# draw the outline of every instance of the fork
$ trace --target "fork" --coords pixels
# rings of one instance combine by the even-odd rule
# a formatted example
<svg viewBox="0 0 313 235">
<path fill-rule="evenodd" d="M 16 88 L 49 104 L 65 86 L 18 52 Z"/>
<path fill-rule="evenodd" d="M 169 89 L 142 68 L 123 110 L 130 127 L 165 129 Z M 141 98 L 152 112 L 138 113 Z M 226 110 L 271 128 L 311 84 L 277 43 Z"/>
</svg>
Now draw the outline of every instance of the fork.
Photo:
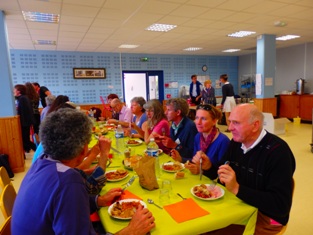
<svg viewBox="0 0 313 235">
<path fill-rule="evenodd" d="M 211 183 L 210 188 L 212 191 L 215 187 L 217 183 L 216 181 L 212 180 L 212 185 Z M 231 162 L 227 161 L 223 164 L 225 165 L 229 165 L 230 163 Z"/>
</svg>

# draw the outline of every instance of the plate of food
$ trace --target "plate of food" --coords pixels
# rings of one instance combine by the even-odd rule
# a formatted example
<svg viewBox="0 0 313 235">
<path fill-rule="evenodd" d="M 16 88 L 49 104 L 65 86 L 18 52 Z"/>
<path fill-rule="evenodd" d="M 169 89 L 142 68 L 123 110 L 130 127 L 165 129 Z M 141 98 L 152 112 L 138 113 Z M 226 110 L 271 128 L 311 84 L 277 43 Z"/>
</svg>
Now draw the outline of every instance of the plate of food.
<svg viewBox="0 0 313 235">
<path fill-rule="evenodd" d="M 183 163 L 177 162 L 169 162 L 162 164 L 162 169 L 167 172 L 174 173 L 175 173 L 184 169 L 185 167 Z"/>
<path fill-rule="evenodd" d="M 147 206 L 143 201 L 136 199 L 123 199 L 125 200 L 120 200 L 116 202 L 109 206 L 108 211 L 109 215 L 114 218 L 122 220 L 130 220 L 136 211 L 139 206 L 140 205 L 141 205 L 145 208 L 147 208 Z"/>
<path fill-rule="evenodd" d="M 129 146 L 137 146 L 143 143 L 143 141 L 141 140 L 131 139 L 129 140 L 125 143 Z"/>
<path fill-rule="evenodd" d="M 128 171 L 127 171 L 123 169 L 118 169 L 116 170 L 107 171 L 105 174 L 105 175 L 107 179 L 107 181 L 115 182 L 116 181 L 120 181 L 124 179 L 129 176 Z"/>
<path fill-rule="evenodd" d="M 98 139 L 102 136 L 107 134 L 108 133 L 108 129 L 106 128 L 101 128 L 103 129 L 96 130 L 94 133 L 96 139 Z"/>
<path fill-rule="evenodd" d="M 208 184 L 199 184 L 201 185 L 197 185 L 191 188 L 191 192 L 193 196 L 199 199 L 204 200 L 215 200 L 220 198 L 224 196 L 225 190 L 220 187 L 216 185 L 215 186 Z"/>
<path fill-rule="evenodd" d="M 158 149 L 158 155 L 160 155 L 164 152 L 163 151 L 162 149 Z M 144 152 L 146 155 L 147 151 L 147 150 L 145 150 Z"/>
<path fill-rule="evenodd" d="M 125 168 L 129 170 L 133 170 L 133 166 L 138 163 L 138 162 L 141 158 L 141 156 L 132 156 L 128 158 L 125 158 L 122 162 Z"/>
</svg>

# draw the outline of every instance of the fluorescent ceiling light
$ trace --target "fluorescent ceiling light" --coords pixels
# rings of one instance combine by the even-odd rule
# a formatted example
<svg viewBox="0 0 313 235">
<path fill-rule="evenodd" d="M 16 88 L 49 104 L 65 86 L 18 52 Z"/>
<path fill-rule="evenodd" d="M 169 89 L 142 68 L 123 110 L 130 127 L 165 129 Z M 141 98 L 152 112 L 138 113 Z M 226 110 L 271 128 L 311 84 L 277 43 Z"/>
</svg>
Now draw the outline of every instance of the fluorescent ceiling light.
<svg viewBox="0 0 313 235">
<path fill-rule="evenodd" d="M 226 36 L 233 37 L 245 37 L 256 33 L 257 32 L 249 31 L 240 31 L 230 34 L 229 34 Z"/>
<path fill-rule="evenodd" d="M 195 51 L 203 49 L 199 47 L 188 47 L 190 48 L 186 48 L 182 50 L 189 51 Z"/>
<path fill-rule="evenodd" d="M 48 23 L 58 23 L 59 21 L 60 15 L 47 13 L 33 12 L 28 12 L 22 11 L 24 18 L 27 21 L 37 22 Z"/>
<path fill-rule="evenodd" d="M 35 40 L 32 42 L 36 45 L 56 45 L 56 41 L 48 40 Z"/>
<path fill-rule="evenodd" d="M 229 49 L 221 51 L 223 52 L 227 52 L 232 53 L 233 52 L 242 51 L 239 49 Z"/>
<path fill-rule="evenodd" d="M 276 40 L 280 40 L 283 41 L 295 39 L 301 37 L 297 35 L 286 35 L 284 36 L 276 37 Z"/>
<path fill-rule="evenodd" d="M 177 27 L 177 25 L 161 24 L 153 24 L 151 25 L 144 30 L 147 30 L 152 31 L 163 32 L 167 32 Z"/>
<path fill-rule="evenodd" d="M 129 49 L 136 48 L 140 45 L 133 45 L 127 44 L 123 44 L 118 47 L 120 48 L 126 48 Z"/>
</svg>

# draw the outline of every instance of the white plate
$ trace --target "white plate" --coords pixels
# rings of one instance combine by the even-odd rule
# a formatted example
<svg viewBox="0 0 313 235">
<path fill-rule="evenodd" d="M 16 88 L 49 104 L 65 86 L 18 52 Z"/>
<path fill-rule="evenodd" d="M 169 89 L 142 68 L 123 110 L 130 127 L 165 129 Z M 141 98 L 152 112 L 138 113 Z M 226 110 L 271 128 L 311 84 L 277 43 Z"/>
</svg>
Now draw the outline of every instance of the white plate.
<svg viewBox="0 0 313 235">
<path fill-rule="evenodd" d="M 164 152 L 163 151 L 162 149 L 158 149 L 158 155 L 160 155 Z M 145 150 L 144 153 L 147 153 L 147 150 Z"/>
<path fill-rule="evenodd" d="M 169 166 L 174 165 L 174 162 L 168 162 L 163 164 L 162 163 L 162 167 L 163 171 L 165 171 L 171 173 L 175 173 L 179 171 L 181 171 L 185 169 L 185 167 L 183 163 L 179 163 L 181 164 L 181 169 L 179 170 L 167 170 L 163 168 L 164 164 L 165 165 Z"/>
<path fill-rule="evenodd" d="M 191 188 L 191 194 L 195 197 L 202 200 L 215 200 L 220 198 L 224 196 L 225 192 L 224 189 L 223 189 L 217 185 L 214 187 L 213 192 L 214 196 L 210 198 L 203 198 L 198 196 L 194 194 L 194 187 L 199 186 L 201 186 L 199 185 L 201 184 L 197 185 Z M 205 184 L 209 189 L 210 185 L 211 184 Z"/>
<path fill-rule="evenodd" d="M 138 142 L 134 144 L 128 144 L 128 141 L 125 143 L 129 146 L 137 146 L 142 144 L 144 142 L 141 140 L 136 140 L 138 139 L 134 140 Z"/>
<path fill-rule="evenodd" d="M 119 203 L 126 202 L 140 202 L 141 205 L 145 208 L 147 208 L 147 204 L 146 206 L 145 202 L 142 201 L 137 199 L 124 199 L 119 201 L 118 201 Z M 123 218 L 117 216 L 113 216 L 111 213 L 111 209 L 112 210 L 114 206 L 117 202 L 116 202 L 114 203 L 113 204 L 109 206 L 108 211 L 109 215 L 114 218 L 122 220 L 128 220 L 132 218 L 133 217 Z"/>
<path fill-rule="evenodd" d="M 107 177 L 107 181 L 113 182 L 120 181 L 128 177 L 129 176 L 129 172 L 125 171 L 127 172 L 125 176 L 121 178 L 115 179 L 108 179 Z M 106 175 L 111 172 L 115 172 L 118 170 L 110 170 L 112 171 L 108 171 L 104 174 Z"/>
</svg>

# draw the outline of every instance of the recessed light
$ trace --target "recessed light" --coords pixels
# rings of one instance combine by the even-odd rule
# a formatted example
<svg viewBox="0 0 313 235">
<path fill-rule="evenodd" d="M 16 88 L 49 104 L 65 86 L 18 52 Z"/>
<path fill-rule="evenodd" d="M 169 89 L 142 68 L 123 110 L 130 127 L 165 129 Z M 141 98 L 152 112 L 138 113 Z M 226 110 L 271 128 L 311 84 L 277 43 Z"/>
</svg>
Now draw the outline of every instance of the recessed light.
<svg viewBox="0 0 313 235">
<path fill-rule="evenodd" d="M 177 27 L 177 25 L 161 24 L 153 24 L 151 25 L 144 30 L 152 31 L 163 32 L 167 32 Z"/>
<path fill-rule="evenodd" d="M 224 50 L 221 52 L 226 52 L 230 53 L 234 52 L 241 51 L 240 49 L 226 49 L 228 50 Z"/>
<path fill-rule="evenodd" d="M 35 40 L 34 39 L 33 44 L 38 45 L 56 45 L 56 41 L 48 40 Z"/>
<path fill-rule="evenodd" d="M 189 51 L 195 51 L 203 49 L 199 47 L 188 47 L 190 48 L 186 48 L 182 50 Z"/>
<path fill-rule="evenodd" d="M 274 26 L 279 27 L 284 27 L 288 24 L 286 22 L 280 21 L 276 21 L 275 23 L 274 21 Z"/>
<path fill-rule="evenodd" d="M 60 15 L 47 13 L 35 12 L 28 12 L 22 11 L 23 16 L 26 21 L 36 22 L 47 23 L 58 23 L 59 21 Z"/>
<path fill-rule="evenodd" d="M 226 36 L 233 37 L 245 37 L 256 33 L 257 32 L 249 31 L 240 31 L 230 34 L 229 34 Z"/>
<path fill-rule="evenodd" d="M 297 35 L 286 35 L 284 36 L 276 37 L 276 40 L 280 40 L 283 41 L 295 39 L 301 37 Z"/>
<path fill-rule="evenodd" d="M 123 44 L 118 47 L 120 48 L 131 49 L 136 48 L 140 45 Z"/>
</svg>

